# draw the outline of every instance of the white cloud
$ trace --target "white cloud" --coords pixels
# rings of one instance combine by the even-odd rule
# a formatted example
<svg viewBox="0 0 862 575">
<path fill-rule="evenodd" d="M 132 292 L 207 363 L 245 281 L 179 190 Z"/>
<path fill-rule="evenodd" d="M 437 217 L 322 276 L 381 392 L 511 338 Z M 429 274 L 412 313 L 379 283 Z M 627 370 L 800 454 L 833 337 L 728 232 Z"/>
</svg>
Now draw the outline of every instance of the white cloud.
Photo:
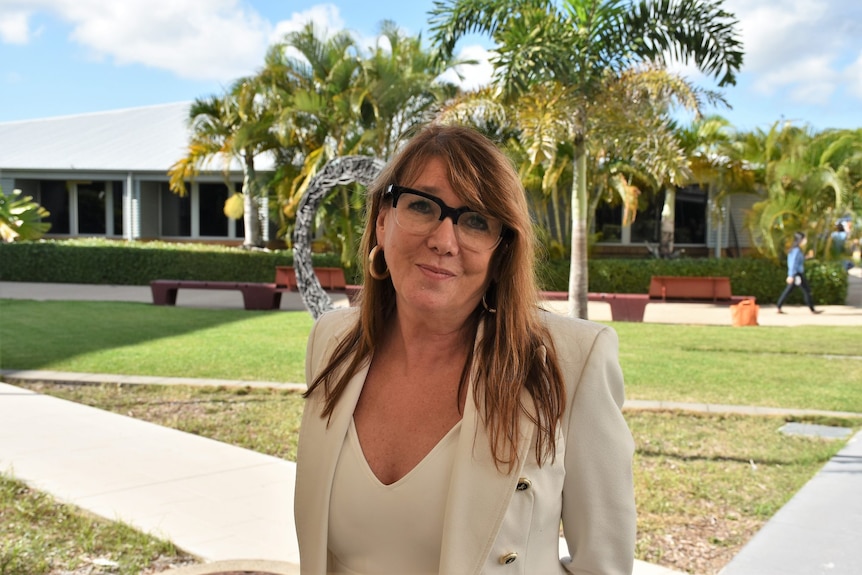
<svg viewBox="0 0 862 575">
<path fill-rule="evenodd" d="M 337 7 L 331 4 L 322 4 L 313 6 L 307 10 L 300 12 L 294 13 L 289 20 L 283 20 L 277 23 L 269 39 L 270 43 L 281 41 L 285 34 L 297 31 L 304 27 L 309 22 L 313 22 L 316 28 L 322 33 L 332 34 L 345 28 L 345 24 L 341 18 Z"/>
<path fill-rule="evenodd" d="M 862 2 L 825 2 L 821 0 L 726 0 L 725 8 L 739 19 L 745 56 L 742 72 L 752 78 L 755 89 L 760 94 L 786 93 L 793 101 L 810 104 L 826 104 L 831 95 L 838 91 L 851 75 L 851 70 L 841 66 L 847 54 L 862 54 Z"/>
<path fill-rule="evenodd" d="M 755 91 L 765 95 L 771 95 L 780 89 L 789 90 L 790 99 L 795 102 L 803 104 L 827 104 L 830 97 L 837 89 L 841 82 L 842 74 L 830 66 L 830 58 L 822 55 L 803 58 L 794 62 L 790 62 L 758 76 L 754 84 Z"/>
<path fill-rule="evenodd" d="M 464 90 L 473 90 L 486 86 L 490 83 L 493 73 L 493 67 L 489 60 L 494 54 L 478 44 L 464 47 L 456 57 L 460 60 L 475 60 L 478 64 L 465 64 L 456 66 L 454 70 L 450 70 L 440 76 L 440 80 L 450 82 L 459 85 Z M 458 78 L 459 74 L 463 77 Z"/>
<path fill-rule="evenodd" d="M 261 65 L 272 26 L 239 0 L 127 0 L 112 2 L 101 0 L 29 0 L 25 5 L 34 13 L 40 10 L 68 23 L 73 27 L 69 38 L 87 49 L 94 58 L 108 58 L 120 65 L 137 64 L 169 71 L 182 78 L 227 81 L 252 72 Z M 0 16 L 5 17 L 25 4 L 22 0 L 5 0 Z"/>
<path fill-rule="evenodd" d="M 305 11 L 294 13 L 290 19 L 279 21 L 275 26 L 269 38 L 269 44 L 280 42 L 287 34 L 301 30 L 308 22 L 312 22 L 317 32 L 325 37 L 344 29 L 345 25 L 340 16 L 338 8 L 331 4 L 323 4 L 313 6 Z M 287 55 L 294 58 L 305 60 L 304 56 L 297 50 L 291 47 L 287 49 Z"/>
<path fill-rule="evenodd" d="M 22 10 L 14 10 L 10 11 L 0 10 L 0 42 L 11 44 L 27 44 L 30 38 L 29 21 L 29 13 Z"/>
</svg>

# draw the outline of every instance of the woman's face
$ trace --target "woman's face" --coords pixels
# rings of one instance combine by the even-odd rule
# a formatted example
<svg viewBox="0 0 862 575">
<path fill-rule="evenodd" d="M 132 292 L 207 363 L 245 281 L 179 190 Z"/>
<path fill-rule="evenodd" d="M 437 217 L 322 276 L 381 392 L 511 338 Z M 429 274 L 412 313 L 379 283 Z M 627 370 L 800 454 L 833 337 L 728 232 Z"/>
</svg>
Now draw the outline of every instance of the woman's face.
<svg viewBox="0 0 862 575">
<path fill-rule="evenodd" d="M 399 309 L 411 309 L 424 314 L 445 313 L 451 318 L 466 317 L 475 309 L 485 292 L 489 281 L 490 262 L 495 250 L 473 251 L 461 248 L 452 219 L 447 217 L 430 233 L 422 235 L 413 234 L 402 228 L 395 221 L 394 209 L 387 207 L 381 210 L 376 222 L 377 242 L 382 246 L 395 290 Z M 414 182 L 398 182 L 413 189 L 428 193 L 440 199 L 450 207 L 458 208 L 464 205 L 447 181 L 445 164 L 435 157 L 426 165 Z M 397 209 L 403 209 L 401 203 Z"/>
</svg>

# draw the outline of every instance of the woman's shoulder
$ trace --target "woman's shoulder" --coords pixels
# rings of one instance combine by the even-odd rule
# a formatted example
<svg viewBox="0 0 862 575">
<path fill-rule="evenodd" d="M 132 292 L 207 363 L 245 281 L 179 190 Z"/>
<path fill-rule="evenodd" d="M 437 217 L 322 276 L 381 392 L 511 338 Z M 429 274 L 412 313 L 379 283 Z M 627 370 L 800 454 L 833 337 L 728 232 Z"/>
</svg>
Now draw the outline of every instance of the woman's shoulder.
<svg viewBox="0 0 862 575">
<path fill-rule="evenodd" d="M 324 312 L 315 322 L 313 329 L 318 332 L 330 334 L 338 334 L 346 331 L 355 324 L 358 318 L 359 309 L 351 307 L 349 308 L 337 308 Z"/>
<path fill-rule="evenodd" d="M 616 335 L 615 330 L 609 326 L 597 322 L 566 316 L 545 310 L 539 310 L 540 318 L 556 342 L 577 342 L 592 341 L 604 333 Z"/>
</svg>

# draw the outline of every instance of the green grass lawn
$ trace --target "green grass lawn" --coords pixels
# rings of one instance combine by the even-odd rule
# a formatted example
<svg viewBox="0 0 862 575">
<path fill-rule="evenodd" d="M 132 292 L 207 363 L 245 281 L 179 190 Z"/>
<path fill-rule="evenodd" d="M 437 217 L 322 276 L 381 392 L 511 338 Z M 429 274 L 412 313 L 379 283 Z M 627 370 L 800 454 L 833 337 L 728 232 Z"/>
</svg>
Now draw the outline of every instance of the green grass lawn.
<svg viewBox="0 0 862 575">
<path fill-rule="evenodd" d="M 0 300 L 0 367 L 7 369 L 41 369 L 62 371 L 230 379 L 247 381 L 304 382 L 305 342 L 313 321 L 307 312 L 263 312 L 167 307 L 131 303 Z M 862 353 L 859 348 L 859 327 L 761 327 L 699 326 L 614 322 L 620 337 L 620 359 L 626 380 L 627 397 L 635 399 L 717 403 L 862 412 Z"/>
<path fill-rule="evenodd" d="M 139 575 L 163 570 L 195 562 L 194 558 L 178 550 L 169 542 L 145 535 L 124 524 L 95 517 L 69 505 L 59 503 L 46 494 L 35 491 L 21 482 L 0 473 L 0 575 L 118 574 Z"/>
<path fill-rule="evenodd" d="M 42 369 L 63 371 L 202 378 L 222 378 L 252 381 L 304 382 L 304 363 L 306 340 L 312 324 L 312 317 L 306 312 L 267 312 L 168 307 L 136 303 L 60 301 L 0 300 L 0 367 L 7 369 Z"/>
<path fill-rule="evenodd" d="M 816 409 L 862 413 L 862 349 L 860 345 L 860 328 L 821 326 L 773 327 L 690 326 L 660 324 L 614 323 L 620 337 L 620 361 L 625 375 L 627 398 L 638 399 Z"/>
</svg>

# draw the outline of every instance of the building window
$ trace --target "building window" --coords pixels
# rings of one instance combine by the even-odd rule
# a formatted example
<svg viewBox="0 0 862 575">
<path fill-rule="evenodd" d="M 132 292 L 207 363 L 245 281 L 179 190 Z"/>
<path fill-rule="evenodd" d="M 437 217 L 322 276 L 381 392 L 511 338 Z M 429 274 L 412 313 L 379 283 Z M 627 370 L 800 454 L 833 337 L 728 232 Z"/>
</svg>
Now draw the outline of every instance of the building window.
<svg viewBox="0 0 862 575">
<path fill-rule="evenodd" d="M 612 205 L 607 203 L 603 203 L 596 208 L 595 221 L 595 232 L 599 235 L 595 241 L 609 243 L 622 243 L 622 224 L 623 210 L 621 205 Z"/>
<path fill-rule="evenodd" d="M 111 184 L 111 194 L 113 201 L 112 209 L 113 229 L 113 235 L 122 236 L 124 232 L 123 219 L 123 196 L 124 186 L 122 181 L 113 181 Z"/>
<path fill-rule="evenodd" d="M 706 245 L 707 216 L 707 192 L 698 185 L 677 189 L 675 203 L 675 233 L 674 242 L 678 244 Z M 629 244 L 641 244 L 645 242 L 658 243 L 660 239 L 661 213 L 664 203 L 665 193 L 651 195 L 641 194 L 637 216 L 630 228 Z M 622 227 L 622 207 L 604 204 L 596 208 L 595 219 L 595 231 L 600 234 L 597 241 L 605 243 L 625 243 Z"/>
<path fill-rule="evenodd" d="M 70 200 L 66 182 L 58 180 L 45 180 L 39 182 L 39 203 L 51 213 L 45 220 L 52 225 L 48 233 L 55 234 L 70 234 Z"/>
<path fill-rule="evenodd" d="M 230 190 L 223 184 L 200 183 L 199 188 L 199 215 L 200 237 L 229 237 L 229 220 L 224 213 L 224 206 Z"/>
<path fill-rule="evenodd" d="M 160 183 L 161 209 L 161 235 L 168 237 L 191 237 L 191 194 L 188 193 L 183 196 L 173 193 L 169 188 L 167 183 Z"/>
<path fill-rule="evenodd" d="M 77 184 L 77 225 L 79 234 L 106 235 L 106 187 L 105 182 L 84 182 Z"/>
<path fill-rule="evenodd" d="M 696 184 L 678 190 L 676 194 L 675 211 L 675 233 L 674 242 L 678 244 L 706 244 L 708 208 L 708 200 L 706 191 Z"/>
</svg>

